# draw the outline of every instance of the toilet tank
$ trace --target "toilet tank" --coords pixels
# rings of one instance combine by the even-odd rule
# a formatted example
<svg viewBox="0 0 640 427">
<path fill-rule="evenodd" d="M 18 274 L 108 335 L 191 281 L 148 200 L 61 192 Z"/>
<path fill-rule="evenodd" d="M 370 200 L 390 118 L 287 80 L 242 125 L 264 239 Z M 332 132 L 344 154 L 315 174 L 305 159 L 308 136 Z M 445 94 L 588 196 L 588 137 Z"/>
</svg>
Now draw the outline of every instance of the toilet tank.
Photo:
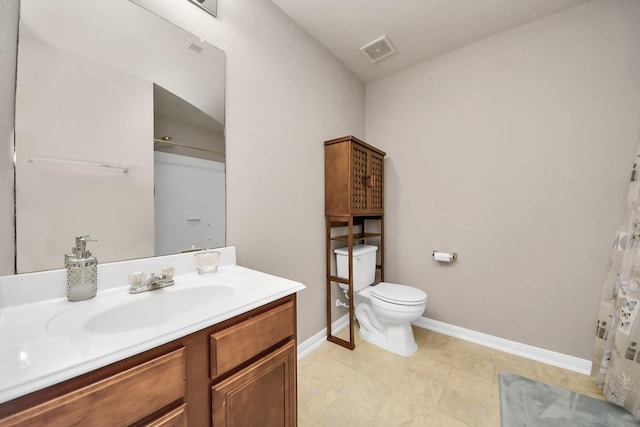
<svg viewBox="0 0 640 427">
<path fill-rule="evenodd" d="M 376 255 L 377 247 L 369 245 L 353 245 L 353 275 L 354 293 L 373 283 L 375 279 L 376 267 Z M 349 277 L 348 254 L 348 247 L 343 247 L 335 249 L 337 269 L 337 276 L 345 279 Z"/>
</svg>

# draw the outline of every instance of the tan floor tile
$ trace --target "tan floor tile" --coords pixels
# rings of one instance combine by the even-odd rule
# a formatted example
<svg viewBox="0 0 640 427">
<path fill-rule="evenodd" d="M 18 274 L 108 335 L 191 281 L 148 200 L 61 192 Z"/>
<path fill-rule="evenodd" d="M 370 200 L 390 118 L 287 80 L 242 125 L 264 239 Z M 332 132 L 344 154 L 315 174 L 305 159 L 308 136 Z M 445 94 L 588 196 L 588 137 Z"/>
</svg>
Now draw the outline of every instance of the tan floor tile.
<svg viewBox="0 0 640 427">
<path fill-rule="evenodd" d="M 330 357 L 337 361 L 356 371 L 362 371 L 374 358 L 379 352 L 383 350 L 368 343 L 364 342 L 361 344 L 357 345 L 356 350 L 350 350 L 331 343 L 326 343 L 332 346 L 330 353 Z"/>
<path fill-rule="evenodd" d="M 351 368 L 368 376 L 373 379 L 379 381 L 388 387 L 395 387 L 409 367 L 410 363 L 410 358 L 403 357 L 387 351 L 377 348 L 373 351 L 369 351 L 371 344 L 366 343 L 357 349 L 363 348 L 363 351 L 351 352 L 341 361 Z"/>
<path fill-rule="evenodd" d="M 500 426 L 499 386 L 498 372 L 506 371 L 579 392 L 589 396 L 602 398 L 602 392 L 588 376 L 544 364 L 420 328 L 413 327 L 418 349 L 411 357 L 402 357 L 373 346 L 360 338 L 356 329 L 356 349 L 352 351 L 327 341 L 298 363 L 299 425 L 303 427 L 356 427 L 360 426 L 389 427 L 399 426 L 444 427 Z"/>
<path fill-rule="evenodd" d="M 451 369 L 467 371 L 483 377 L 489 380 L 493 378 L 494 372 L 493 358 L 486 354 L 473 354 L 462 350 L 453 346 L 449 346 L 444 348 L 431 351 L 431 358 L 449 365 Z"/>
<path fill-rule="evenodd" d="M 409 369 L 427 378 L 430 378 L 433 382 L 440 383 L 445 381 L 452 369 L 452 367 L 446 363 L 431 358 L 431 353 L 424 352 L 420 354 L 420 356 L 412 360 L 409 366 Z"/>
<path fill-rule="evenodd" d="M 339 392 L 334 385 L 312 377 L 299 377 L 297 386 L 298 388 L 298 412 L 302 418 L 315 422 L 326 409 L 337 400 L 339 396 Z"/>
<path fill-rule="evenodd" d="M 570 382 L 568 386 L 569 389 L 588 396 L 596 398 L 602 400 L 606 400 L 606 399 L 603 393 L 603 389 L 597 387 L 594 380 L 590 376 L 577 373 L 573 373 L 574 377 Z"/>
<path fill-rule="evenodd" d="M 425 427 L 470 427 L 471 425 L 458 420 L 447 415 L 443 413 L 436 411 L 432 416 L 428 425 L 427 423 Z"/>
<path fill-rule="evenodd" d="M 537 365 L 540 363 L 529 359 L 505 353 L 500 353 L 493 358 L 494 368 L 494 373 L 493 378 L 497 378 L 500 371 L 505 371 L 529 378 L 535 379 L 537 372 Z"/>
<path fill-rule="evenodd" d="M 451 342 L 450 347 L 454 348 L 462 352 L 474 355 L 483 355 L 483 357 L 490 358 L 500 353 L 502 353 L 492 348 L 481 345 L 473 342 L 467 341 L 460 339 L 451 338 Z"/>
<path fill-rule="evenodd" d="M 561 388 L 568 389 L 593 397 L 600 399 L 605 399 L 602 390 L 597 387 L 594 380 L 591 379 L 590 376 L 545 364 L 540 363 L 537 367 L 537 374 L 535 379 Z"/>
<path fill-rule="evenodd" d="M 409 369 L 408 365 L 395 363 L 386 361 L 380 358 L 373 358 L 361 367 L 361 372 L 369 377 L 377 380 L 387 387 L 393 388 L 397 385 L 402 377 Z"/>
<path fill-rule="evenodd" d="M 363 374 L 358 373 L 356 376 L 349 377 L 350 381 L 345 385 L 340 392 L 340 398 L 350 399 L 366 409 L 372 413 L 375 413 L 383 403 L 389 392 L 389 388 L 380 382 L 373 379 Z"/>
<path fill-rule="evenodd" d="M 390 365 L 408 367 L 411 363 L 415 357 L 416 353 L 408 357 L 401 356 L 397 354 L 387 351 L 382 350 L 376 353 L 376 359 L 380 360 Z"/>
<path fill-rule="evenodd" d="M 492 396 L 494 391 L 493 382 L 487 379 L 465 371 L 457 370 L 453 370 L 446 380 L 446 386 L 451 389 L 464 393 L 470 393 L 487 404 L 492 404 Z"/>
<path fill-rule="evenodd" d="M 493 405 L 499 405 L 500 401 L 500 387 L 499 380 L 496 375 L 496 377 L 491 383 L 491 398 L 492 396 L 491 403 Z"/>
<path fill-rule="evenodd" d="M 566 388 L 572 380 L 572 376 L 569 375 L 569 371 L 561 368 L 546 364 L 536 364 L 536 374 L 535 379 L 553 385 Z"/>
<path fill-rule="evenodd" d="M 370 427 L 374 420 L 374 414 L 348 398 L 342 398 L 337 400 L 325 410 L 318 420 L 317 423 L 324 427 L 340 427 L 344 426 L 353 427 Z"/>
<path fill-rule="evenodd" d="M 499 404 L 494 404 L 490 406 L 490 410 L 488 420 L 487 427 L 501 427 L 501 423 L 500 406 Z"/>
<path fill-rule="evenodd" d="M 414 332 L 414 337 L 419 348 L 423 348 L 436 349 L 446 347 L 452 344 L 456 339 L 449 336 L 437 333 L 426 329 L 413 326 L 412 328 Z"/>
<path fill-rule="evenodd" d="M 359 372 L 350 368 L 341 362 L 341 358 L 332 356 L 334 355 L 330 353 L 327 357 L 319 358 L 312 361 L 312 363 L 306 364 L 304 359 L 298 363 L 298 371 L 303 376 L 317 379 L 339 390 L 345 382 L 345 378 L 355 375 Z"/>
<path fill-rule="evenodd" d="M 407 394 L 399 390 L 392 392 L 377 414 L 374 426 L 387 427 L 397 426 L 408 427 L 422 427 L 430 425 L 430 421 L 435 411 L 433 407 L 412 399 L 407 398 Z"/>
<path fill-rule="evenodd" d="M 409 369 L 400 380 L 398 384 L 393 391 L 403 397 L 407 401 L 413 401 L 425 407 L 436 408 L 441 396 L 444 387 L 441 383 L 433 381 Z"/>
<path fill-rule="evenodd" d="M 488 396 L 478 396 L 469 391 L 462 391 L 451 388 L 445 386 L 437 408 L 438 411 L 470 426 L 474 426 L 483 427 L 487 426 L 490 412 L 490 405 L 487 400 Z"/>
<path fill-rule="evenodd" d="M 306 414 L 299 411 L 298 412 L 298 421 L 297 426 L 300 427 L 322 427 Z"/>
</svg>

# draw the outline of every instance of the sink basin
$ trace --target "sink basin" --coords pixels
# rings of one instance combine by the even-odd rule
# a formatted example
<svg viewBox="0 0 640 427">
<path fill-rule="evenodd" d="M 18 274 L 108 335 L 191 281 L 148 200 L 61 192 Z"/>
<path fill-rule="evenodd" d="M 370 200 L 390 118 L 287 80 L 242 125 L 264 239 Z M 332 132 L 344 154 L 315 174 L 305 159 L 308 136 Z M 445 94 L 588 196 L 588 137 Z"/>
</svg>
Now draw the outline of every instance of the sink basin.
<svg viewBox="0 0 640 427">
<path fill-rule="evenodd" d="M 99 297 L 81 303 L 59 314 L 51 319 L 46 326 L 49 332 L 60 335 L 66 335 L 75 334 L 82 331 L 97 334 L 108 334 L 134 331 L 145 328 L 157 326 L 188 317 L 193 318 L 216 310 L 228 303 L 237 291 L 235 286 L 226 284 L 208 284 L 204 286 L 181 287 L 175 286 L 132 295 L 128 293 Z"/>
<path fill-rule="evenodd" d="M 235 292 L 232 287 L 223 285 L 215 285 L 180 289 L 172 292 L 164 292 L 152 291 L 148 292 L 148 297 L 109 309 L 90 318 L 85 324 L 85 330 L 94 333 L 114 333 L 149 327 L 173 320 L 186 314 L 190 314 L 196 305 L 195 301 L 199 303 L 199 310 L 206 310 L 213 304 L 217 304 L 222 299 L 231 297 Z M 206 300 L 211 300 L 211 304 L 202 304 Z"/>
</svg>

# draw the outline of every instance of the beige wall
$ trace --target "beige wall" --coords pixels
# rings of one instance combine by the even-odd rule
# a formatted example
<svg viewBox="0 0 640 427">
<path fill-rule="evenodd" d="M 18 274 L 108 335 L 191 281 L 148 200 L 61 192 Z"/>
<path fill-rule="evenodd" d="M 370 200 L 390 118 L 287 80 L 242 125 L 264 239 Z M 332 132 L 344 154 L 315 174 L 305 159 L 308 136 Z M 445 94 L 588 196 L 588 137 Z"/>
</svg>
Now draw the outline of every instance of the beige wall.
<svg viewBox="0 0 640 427">
<path fill-rule="evenodd" d="M 323 141 L 348 134 L 364 135 L 364 86 L 336 59 L 292 22 L 270 2 L 247 0 L 233 3 L 234 10 L 224 10 L 233 5 L 229 2 L 219 5 L 220 20 L 238 30 L 237 38 L 220 45 L 227 54 L 227 214 L 227 243 L 238 247 L 238 263 L 305 283 L 307 289 L 298 295 L 298 337 L 302 342 L 325 327 L 324 174 Z"/>
<path fill-rule="evenodd" d="M 511 340 L 587 359 L 591 354 L 599 296 L 606 273 L 609 253 L 622 208 L 640 127 L 640 2 L 607 0 L 587 3 L 463 48 L 366 86 L 366 141 L 387 151 L 386 180 L 387 279 L 423 288 L 429 296 L 425 317 Z M 459 260 L 449 266 L 430 260 L 433 249 L 459 252 Z"/>
<path fill-rule="evenodd" d="M 151 0 L 135 0 L 191 32 L 202 36 L 209 42 L 225 51 L 226 59 L 227 227 L 227 244 L 236 245 L 239 264 L 302 282 L 308 287 L 298 295 L 298 337 L 302 342 L 325 327 L 324 183 L 323 141 L 348 134 L 364 135 L 364 86 L 343 65 L 296 25 L 270 1 L 242 0 L 219 3 L 217 20 L 187 2 L 167 2 L 163 5 Z"/>
</svg>

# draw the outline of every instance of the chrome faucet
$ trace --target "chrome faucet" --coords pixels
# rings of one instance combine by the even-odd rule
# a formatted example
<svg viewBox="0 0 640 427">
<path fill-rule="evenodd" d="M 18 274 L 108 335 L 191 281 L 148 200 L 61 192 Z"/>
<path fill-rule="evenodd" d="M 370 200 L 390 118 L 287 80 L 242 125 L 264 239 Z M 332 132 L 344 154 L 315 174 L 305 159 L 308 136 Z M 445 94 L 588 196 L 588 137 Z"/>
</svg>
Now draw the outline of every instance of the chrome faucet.
<svg viewBox="0 0 640 427">
<path fill-rule="evenodd" d="M 143 284 L 137 285 L 132 284 L 129 289 L 129 293 L 133 294 L 162 288 L 174 285 L 173 274 L 173 268 L 165 268 L 162 275 L 156 277 L 155 273 L 151 273 L 151 275 Z"/>
</svg>

